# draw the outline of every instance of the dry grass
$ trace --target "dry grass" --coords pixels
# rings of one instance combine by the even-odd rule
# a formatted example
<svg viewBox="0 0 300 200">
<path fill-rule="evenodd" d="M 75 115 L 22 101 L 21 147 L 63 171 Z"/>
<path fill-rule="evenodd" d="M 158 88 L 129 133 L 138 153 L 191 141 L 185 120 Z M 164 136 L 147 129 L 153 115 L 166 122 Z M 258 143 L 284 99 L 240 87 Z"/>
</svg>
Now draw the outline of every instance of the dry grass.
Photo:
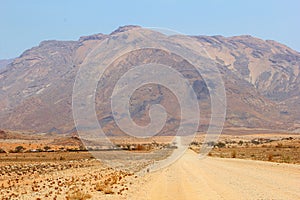
<svg viewBox="0 0 300 200">
<path fill-rule="evenodd" d="M 124 180 L 127 176 L 131 176 L 134 174 L 121 171 L 116 171 L 116 172 L 109 174 L 108 175 L 106 178 L 99 182 L 95 185 L 95 190 L 103 192 L 105 194 L 113 194 L 118 193 L 116 194 L 122 195 L 122 192 L 128 189 Z"/>
<path fill-rule="evenodd" d="M 272 161 L 273 159 L 273 154 L 271 153 L 269 154 L 268 155 L 268 161 Z"/>
<path fill-rule="evenodd" d="M 77 191 L 79 190 L 72 192 L 71 194 L 67 195 L 66 199 L 69 200 L 84 200 L 89 199 L 93 196 L 92 195 L 85 193 L 81 191 Z"/>
<path fill-rule="evenodd" d="M 39 162 L 44 161 L 42 162 L 53 161 L 68 161 L 72 160 L 91 159 L 93 156 L 88 152 L 39 152 L 35 153 L 0 153 L 0 162 L 32 162 L 36 161 Z"/>
<path fill-rule="evenodd" d="M 78 160 L 76 161 L 44 162 L 35 163 L 29 162 L 25 162 L 13 163 L 9 162 L 0 164 L 0 199 L 21 199 L 26 197 L 30 197 L 30 199 L 56 199 L 79 200 L 83 200 L 91 198 L 96 193 L 97 196 L 106 195 L 123 195 L 124 191 L 128 190 L 127 179 L 134 174 L 124 171 L 116 170 L 102 166 L 99 162 L 91 160 Z M 101 190 L 101 194 L 97 192 Z"/>
<path fill-rule="evenodd" d="M 130 159 L 132 153 L 144 159 L 141 153 L 124 151 L 121 156 L 119 151 L 118 153 L 110 151 L 106 152 L 101 151 L 101 155 L 107 154 L 107 157 L 112 158 L 114 163 L 118 160 L 130 164 L 129 168 L 122 170 L 105 166 L 100 162 L 93 158 L 86 152 L 51 152 L 29 153 L 5 153 L 0 155 L 1 159 L 6 161 L 0 162 L 0 199 L 71 199 L 83 199 L 94 198 L 99 199 L 106 195 L 119 196 L 123 196 L 127 194 L 129 189 L 129 184 L 133 181 L 127 181 L 136 178 L 133 172 L 138 171 L 139 167 L 147 165 L 144 160 L 134 160 Z M 150 159 L 154 160 L 156 154 L 152 153 Z"/>
<path fill-rule="evenodd" d="M 97 183 L 95 187 L 96 191 L 101 191 L 105 194 L 114 194 L 113 189 L 112 191 L 111 185 L 108 185 L 101 182 Z"/>
<path fill-rule="evenodd" d="M 291 137 L 285 135 L 279 136 L 277 134 L 275 138 L 273 135 L 264 135 L 260 137 L 248 135 L 244 136 L 227 136 L 220 137 L 220 140 L 215 146 L 209 154 L 209 156 L 225 158 L 234 158 L 247 159 L 267 161 L 273 162 L 288 163 L 300 164 L 300 135 L 298 135 Z M 197 152 L 198 152 L 202 144 L 200 140 L 193 143 L 190 148 Z M 218 147 L 224 145 L 219 145 L 219 143 L 225 144 L 225 146 L 220 148 Z"/>
<path fill-rule="evenodd" d="M 237 155 L 236 150 L 233 150 L 231 153 L 231 158 L 236 158 L 236 153 Z"/>
</svg>

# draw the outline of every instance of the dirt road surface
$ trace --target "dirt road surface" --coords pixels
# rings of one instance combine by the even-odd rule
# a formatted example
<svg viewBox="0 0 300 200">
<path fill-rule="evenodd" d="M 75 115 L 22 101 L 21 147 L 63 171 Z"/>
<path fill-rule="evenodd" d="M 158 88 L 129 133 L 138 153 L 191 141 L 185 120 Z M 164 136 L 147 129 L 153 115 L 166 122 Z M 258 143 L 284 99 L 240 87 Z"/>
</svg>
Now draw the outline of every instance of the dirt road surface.
<svg viewBox="0 0 300 200">
<path fill-rule="evenodd" d="M 148 174 L 139 181 L 132 185 L 128 199 L 160 200 L 164 199 L 177 200 L 182 200 L 186 199 L 190 200 L 213 199 L 259 199 L 263 200 L 270 199 L 280 199 L 284 200 L 289 199 L 300 199 L 300 165 L 286 164 L 248 160 L 217 158 L 208 157 L 203 159 L 199 159 L 197 154 L 189 149 L 182 157 L 170 166 L 161 170 Z"/>
</svg>

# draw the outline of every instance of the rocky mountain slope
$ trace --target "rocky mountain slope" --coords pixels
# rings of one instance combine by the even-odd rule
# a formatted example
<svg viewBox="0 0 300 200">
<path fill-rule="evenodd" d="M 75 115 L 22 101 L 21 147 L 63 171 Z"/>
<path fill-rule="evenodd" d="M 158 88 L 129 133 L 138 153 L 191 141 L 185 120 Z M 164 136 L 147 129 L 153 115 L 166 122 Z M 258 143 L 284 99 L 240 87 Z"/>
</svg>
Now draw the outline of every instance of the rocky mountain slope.
<svg viewBox="0 0 300 200">
<path fill-rule="evenodd" d="M 195 40 L 195 45 L 202 45 L 210 56 L 211 60 L 218 66 L 226 86 L 227 104 L 227 113 L 225 128 L 237 127 L 254 128 L 262 128 L 278 130 L 297 130 L 300 126 L 300 73 L 300 53 L 274 41 L 266 41 L 249 36 L 237 36 L 228 38 L 220 36 L 189 36 Z M 165 41 L 169 40 L 168 36 L 163 36 L 159 33 L 134 26 L 126 26 L 118 29 L 109 35 L 99 34 L 81 37 L 78 41 L 44 41 L 38 46 L 26 51 L 12 62 L 6 70 L 0 70 L 0 129 L 29 130 L 39 132 L 53 132 L 60 133 L 73 132 L 75 128 L 72 113 L 72 92 L 76 74 L 82 63 L 89 61 L 87 55 L 92 51 L 97 50 L 99 44 L 105 40 L 112 41 L 116 38 L 133 38 L 137 35 L 154 36 L 164 37 Z M 147 62 L 162 63 L 172 66 L 183 74 L 193 86 L 199 100 L 199 104 L 203 113 L 202 125 L 204 130 L 209 121 L 210 111 L 209 95 L 205 84 L 191 68 L 190 64 L 178 56 L 159 50 L 144 49 L 137 51 L 130 55 L 125 55 L 114 62 L 99 83 L 96 98 L 96 113 L 101 124 L 107 133 L 114 134 L 123 132 L 116 125 L 113 120 L 108 99 L 117 80 L 134 65 Z M 150 85 L 151 91 L 147 85 L 140 88 L 133 94 L 130 110 L 132 116 L 137 123 L 144 124 L 150 121 L 147 112 L 150 105 L 159 103 L 165 106 L 168 112 L 168 123 L 160 134 L 168 134 L 177 128 L 179 123 L 179 115 L 178 104 L 168 89 L 157 85 Z"/>
<path fill-rule="evenodd" d="M 4 60 L 0 60 L 0 69 L 5 67 L 13 61 L 13 59 L 2 59 Z"/>
</svg>

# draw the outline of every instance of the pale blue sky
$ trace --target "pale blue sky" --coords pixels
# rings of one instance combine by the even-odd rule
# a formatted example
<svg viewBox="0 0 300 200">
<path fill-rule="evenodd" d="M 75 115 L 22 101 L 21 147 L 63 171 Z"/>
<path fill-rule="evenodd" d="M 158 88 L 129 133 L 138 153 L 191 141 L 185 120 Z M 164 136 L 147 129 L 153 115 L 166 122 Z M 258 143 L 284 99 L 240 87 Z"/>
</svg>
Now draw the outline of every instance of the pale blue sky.
<svg viewBox="0 0 300 200">
<path fill-rule="evenodd" d="M 17 57 L 25 50 L 37 45 L 42 41 L 51 39 L 62 40 L 76 40 L 83 35 L 88 35 L 96 33 L 110 33 L 119 26 L 131 24 L 147 27 L 163 27 L 173 29 L 186 34 L 195 35 L 222 35 L 227 36 L 248 34 L 265 39 L 269 39 L 276 40 L 300 51 L 300 0 L 287 0 L 283 1 L 269 0 L 236 1 L 224 0 L 207 0 L 203 1 L 199 0 L 192 1 L 186 0 L 177 1 L 173 0 L 166 0 L 154 1 L 142 0 L 132 1 L 128 0 L 112 1 L 97 1 L 87 0 L 83 1 L 67 0 L 18 0 L 0 0 L 0 59 L 7 58 Z"/>
</svg>

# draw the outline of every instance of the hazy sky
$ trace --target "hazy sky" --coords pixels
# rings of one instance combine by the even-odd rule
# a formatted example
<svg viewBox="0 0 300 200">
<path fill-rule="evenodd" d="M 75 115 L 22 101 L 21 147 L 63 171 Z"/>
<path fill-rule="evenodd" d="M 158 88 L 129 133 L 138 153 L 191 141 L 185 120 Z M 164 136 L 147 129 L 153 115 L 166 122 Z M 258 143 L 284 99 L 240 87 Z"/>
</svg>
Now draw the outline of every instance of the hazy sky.
<svg viewBox="0 0 300 200">
<path fill-rule="evenodd" d="M 119 26 L 131 24 L 147 27 L 163 27 L 173 29 L 186 34 L 195 35 L 222 35 L 227 36 L 247 34 L 266 39 L 276 40 L 300 51 L 300 0 L 291 1 L 261 0 L 244 1 L 240 0 L 233 1 L 227 0 L 222 1 L 212 0 L 197 0 L 193 1 L 183 0 L 179 1 L 171 0 L 150 1 L 142 0 L 132 1 L 128 0 L 112 1 L 99 1 L 52 0 L 45 1 L 39 0 L 0 0 L 0 59 L 7 58 L 17 57 L 25 50 L 37 45 L 42 41 L 51 39 L 62 40 L 76 40 L 83 35 L 88 35 L 96 33 L 110 33 Z"/>
</svg>

